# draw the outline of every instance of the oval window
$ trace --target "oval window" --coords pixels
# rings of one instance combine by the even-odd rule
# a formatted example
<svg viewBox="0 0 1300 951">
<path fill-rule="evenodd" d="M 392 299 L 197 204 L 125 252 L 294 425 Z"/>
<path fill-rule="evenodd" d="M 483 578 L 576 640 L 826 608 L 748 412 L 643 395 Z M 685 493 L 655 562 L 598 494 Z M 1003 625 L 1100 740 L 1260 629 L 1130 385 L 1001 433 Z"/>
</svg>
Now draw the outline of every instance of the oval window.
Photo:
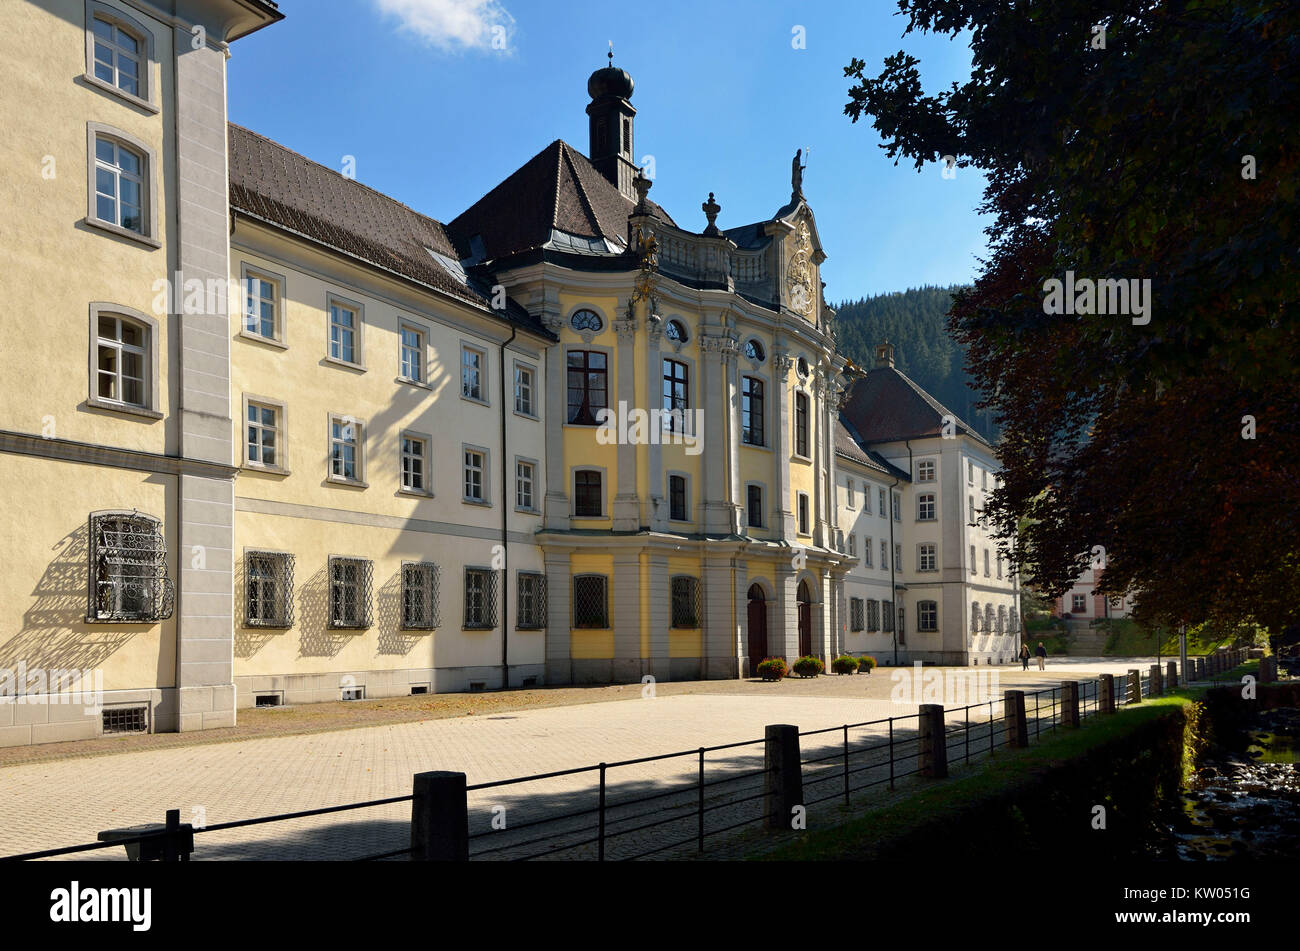
<svg viewBox="0 0 1300 951">
<path fill-rule="evenodd" d="M 571 326 L 577 331 L 584 331 L 599 332 L 603 327 L 603 322 L 600 316 L 591 310 L 583 309 L 575 312 L 571 318 Z"/>
</svg>

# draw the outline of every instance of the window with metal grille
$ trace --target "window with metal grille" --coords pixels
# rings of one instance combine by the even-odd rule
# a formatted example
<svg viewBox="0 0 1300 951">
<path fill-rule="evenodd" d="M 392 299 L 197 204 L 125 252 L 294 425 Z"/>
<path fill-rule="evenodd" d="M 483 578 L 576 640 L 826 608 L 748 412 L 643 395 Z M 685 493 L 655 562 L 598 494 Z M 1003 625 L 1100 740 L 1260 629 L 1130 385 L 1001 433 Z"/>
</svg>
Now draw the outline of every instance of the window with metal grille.
<svg viewBox="0 0 1300 951">
<path fill-rule="evenodd" d="M 984 629 L 985 633 L 994 633 L 995 629 L 995 611 L 993 606 L 989 604 L 985 606 L 984 625 Z"/>
<path fill-rule="evenodd" d="M 439 574 L 437 564 L 429 562 L 412 562 L 402 564 L 402 627 L 406 629 L 433 629 L 439 626 Z"/>
<path fill-rule="evenodd" d="M 102 709 L 102 733 L 107 734 L 136 733 L 147 733 L 149 725 L 148 718 L 148 708 L 144 706 L 132 706 L 130 707 L 110 707 Z"/>
<path fill-rule="evenodd" d="M 867 613 L 867 630 L 871 632 L 878 632 L 880 629 L 880 607 L 879 602 L 873 599 L 869 599 L 866 603 Z"/>
<path fill-rule="evenodd" d="M 917 519 L 923 521 L 928 521 L 935 520 L 935 495 L 931 493 L 923 493 L 918 496 L 917 505 Z"/>
<path fill-rule="evenodd" d="M 597 470 L 578 470 L 575 474 L 574 517 L 602 517 L 603 511 L 602 473 Z"/>
<path fill-rule="evenodd" d="M 246 625 L 252 627 L 291 627 L 294 623 L 293 600 L 293 580 L 294 558 L 292 554 L 274 552 L 252 551 L 245 554 L 246 616 Z"/>
<path fill-rule="evenodd" d="M 670 581 L 671 607 L 671 627 L 691 629 L 700 627 L 701 607 L 701 587 L 698 579 L 690 576 L 674 576 Z"/>
<path fill-rule="evenodd" d="M 999 606 L 997 610 L 996 631 L 997 635 L 1002 635 L 1006 633 L 1006 624 L 1007 618 L 1005 606 Z"/>
<path fill-rule="evenodd" d="M 937 601 L 919 601 L 917 607 L 918 632 L 933 632 L 938 630 L 937 621 Z"/>
<path fill-rule="evenodd" d="M 671 475 L 669 481 L 670 519 L 678 521 L 687 521 L 687 482 L 684 476 Z"/>
<path fill-rule="evenodd" d="M 516 628 L 520 630 L 533 630 L 544 629 L 547 623 L 546 576 L 542 573 L 518 571 L 517 576 L 517 598 L 516 605 L 517 613 Z"/>
<path fill-rule="evenodd" d="M 897 639 L 900 644 L 905 644 L 906 638 L 905 611 L 905 607 L 899 606 L 897 609 Z"/>
<path fill-rule="evenodd" d="M 880 603 L 881 607 L 882 623 L 882 631 L 888 633 L 893 632 L 894 628 L 894 618 L 893 601 L 882 600 Z"/>
<path fill-rule="evenodd" d="M 497 626 L 498 571 L 482 568 L 466 568 L 464 578 L 464 617 L 463 628 L 468 629 L 491 629 Z"/>
<path fill-rule="evenodd" d="M 607 587 L 607 577 L 603 575 L 574 575 L 573 582 L 573 628 L 578 629 L 604 629 L 609 627 Z"/>
<path fill-rule="evenodd" d="M 860 598 L 850 598 L 850 627 L 852 631 L 857 632 L 863 631 L 865 627 L 864 608 L 864 600 Z"/>
<path fill-rule="evenodd" d="M 1017 609 L 1012 608 L 1009 613 L 1009 617 L 1010 633 L 1017 634 L 1019 633 L 1019 618 Z"/>
<path fill-rule="evenodd" d="M 804 457 L 809 457 L 809 440 L 808 417 L 809 405 L 807 395 L 798 392 L 795 396 L 795 454 Z"/>
<path fill-rule="evenodd" d="M 742 443 L 759 447 L 765 445 L 764 416 L 764 386 L 762 381 L 745 375 L 742 379 L 741 402 L 742 428 Z"/>
<path fill-rule="evenodd" d="M 329 562 L 330 602 L 330 627 L 337 629 L 365 629 L 371 625 L 371 593 L 373 569 L 371 560 L 346 557 L 330 557 Z"/>
<path fill-rule="evenodd" d="M 88 604 L 88 621 L 152 622 L 172 617 L 174 593 L 172 582 L 167 573 L 167 553 L 160 520 L 136 513 L 103 513 L 90 516 L 88 531 L 90 578 Z"/>
<path fill-rule="evenodd" d="M 607 407 L 607 356 L 604 352 L 572 350 L 567 354 L 567 386 L 568 408 L 567 422 L 576 425 L 597 425 L 597 412 Z"/>
<path fill-rule="evenodd" d="M 747 523 L 749 527 L 763 528 L 762 498 L 762 486 L 750 485 L 747 488 Z"/>
<path fill-rule="evenodd" d="M 980 606 L 978 602 L 972 602 L 971 607 L 971 633 L 979 633 L 982 614 Z"/>
</svg>

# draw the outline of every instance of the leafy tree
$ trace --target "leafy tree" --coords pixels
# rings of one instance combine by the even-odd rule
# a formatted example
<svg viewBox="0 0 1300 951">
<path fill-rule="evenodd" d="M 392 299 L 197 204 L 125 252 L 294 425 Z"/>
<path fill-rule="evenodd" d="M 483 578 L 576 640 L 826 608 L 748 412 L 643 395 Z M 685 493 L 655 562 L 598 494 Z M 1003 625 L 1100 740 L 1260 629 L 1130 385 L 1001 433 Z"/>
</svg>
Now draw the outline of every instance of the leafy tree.
<svg viewBox="0 0 1300 951">
<path fill-rule="evenodd" d="M 915 57 L 899 51 L 873 79 L 857 58 L 844 71 L 853 82 L 845 112 L 855 120 L 870 115 L 890 158 L 911 158 L 918 168 L 947 154 L 986 171 L 989 181 L 981 208 L 993 215 L 988 256 L 975 286 L 957 294 L 949 317 L 953 336 L 967 349 L 967 368 L 1001 426 L 1004 480 L 987 507 L 1005 544 L 1020 518 L 1030 519 L 1011 557 L 1050 595 L 1062 594 L 1099 544 L 1105 548 L 1104 594 L 1137 592 L 1139 616 L 1156 623 L 1254 620 L 1275 629 L 1300 620 L 1300 345 L 1296 177 L 1300 154 L 1294 117 L 1300 113 L 1300 5 L 1291 0 L 1019 0 L 899 0 L 907 30 L 969 36 L 974 60 L 970 81 L 926 95 Z M 1150 282 L 1143 312 L 1117 313 L 1118 284 L 1102 308 L 1080 296 L 1074 313 L 1051 312 L 1048 280 L 1066 281 L 1068 270 L 1078 278 Z"/>
</svg>

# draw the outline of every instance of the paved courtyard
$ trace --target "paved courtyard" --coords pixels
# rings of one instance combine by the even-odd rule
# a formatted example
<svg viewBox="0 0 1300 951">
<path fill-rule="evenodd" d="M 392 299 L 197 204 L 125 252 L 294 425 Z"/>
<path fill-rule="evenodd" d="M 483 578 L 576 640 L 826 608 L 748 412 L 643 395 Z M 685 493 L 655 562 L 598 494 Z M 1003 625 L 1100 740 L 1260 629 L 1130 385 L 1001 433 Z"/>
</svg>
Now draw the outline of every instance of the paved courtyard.
<svg viewBox="0 0 1300 951">
<path fill-rule="evenodd" d="M 640 687 L 624 687 L 623 699 L 332 731 L 69 758 L 0 768 L 0 855 L 93 841 L 100 830 L 161 820 L 168 808 L 180 808 L 183 820 L 208 824 L 409 794 L 414 773 L 430 770 L 461 770 L 472 784 L 762 738 L 765 724 L 789 723 L 805 731 L 915 714 L 917 704 L 890 702 L 895 683 L 888 667 L 869 676 L 827 677 L 770 684 L 736 681 L 660 685 L 654 698 L 642 698 Z M 196 859 L 343 859 L 403 848 L 408 844 L 409 802 L 197 836 Z M 473 851 L 498 857 L 517 857 L 531 838 L 526 825 L 545 815 L 574 812 L 572 843 L 591 837 L 597 773 L 591 772 L 471 794 Z M 720 828 L 759 815 L 761 779 L 750 774 L 762 768 L 761 742 L 708 756 L 710 828 Z M 669 821 L 674 801 L 685 810 L 693 808 L 698 762 L 695 755 L 609 771 L 609 803 L 635 795 L 667 791 L 660 803 L 626 810 L 631 830 L 647 823 L 636 818 L 655 808 Z M 1052 687 L 1064 677 L 1086 678 L 1148 666 L 1153 660 L 1058 659 L 1043 672 L 997 667 L 998 689 Z M 642 851 L 648 842 L 690 838 L 693 812 L 675 826 L 670 822 L 622 838 Z M 839 730 L 803 741 L 805 760 L 843 747 Z M 915 721 L 899 721 L 895 731 L 900 753 L 915 731 Z M 854 748 L 886 733 L 880 726 L 851 733 Z M 492 829 L 493 807 L 505 820 L 509 838 Z M 860 778 L 887 777 L 880 766 L 869 766 Z M 93 857 L 121 859 L 124 852 L 117 847 Z M 632 847 L 613 840 L 609 857 Z M 823 794 L 810 786 L 808 801 Z M 746 777 L 712 786 L 723 777 Z M 684 784 L 690 795 L 670 792 Z"/>
</svg>

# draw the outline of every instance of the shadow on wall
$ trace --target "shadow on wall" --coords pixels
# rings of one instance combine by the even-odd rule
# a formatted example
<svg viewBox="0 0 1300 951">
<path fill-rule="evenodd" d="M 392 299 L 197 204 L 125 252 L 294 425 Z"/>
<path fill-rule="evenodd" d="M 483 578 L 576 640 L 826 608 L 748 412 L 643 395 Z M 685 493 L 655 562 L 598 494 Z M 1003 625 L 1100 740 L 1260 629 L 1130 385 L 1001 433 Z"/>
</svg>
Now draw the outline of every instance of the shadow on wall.
<svg viewBox="0 0 1300 951">
<path fill-rule="evenodd" d="M 330 611 L 330 589 L 328 568 L 321 568 L 301 585 L 299 593 L 299 608 L 298 623 L 300 638 L 299 657 L 336 657 L 353 638 L 364 635 L 364 630 L 342 629 L 333 629 L 329 627 Z"/>
<path fill-rule="evenodd" d="M 378 655 L 403 656 L 408 655 L 421 640 L 430 635 L 432 631 L 403 630 L 401 625 L 403 613 L 402 586 L 402 572 L 400 568 L 378 591 L 377 606 L 378 645 L 377 650 Z"/>
<path fill-rule="evenodd" d="M 83 521 L 53 546 L 56 553 L 45 569 L 34 590 L 35 602 L 24 612 L 22 627 L 17 635 L 0 646 L 0 669 L 16 669 L 21 662 L 28 668 L 88 670 L 100 667 L 139 632 L 152 625 L 87 625 L 89 572 L 87 526 Z"/>
<path fill-rule="evenodd" d="M 241 659 L 248 659 L 254 656 L 264 647 L 274 639 L 285 636 L 288 632 L 281 628 L 258 628 L 248 627 L 244 624 L 247 608 L 247 601 L 245 567 L 246 558 L 236 557 L 235 562 L 234 595 L 234 657 Z"/>
</svg>

